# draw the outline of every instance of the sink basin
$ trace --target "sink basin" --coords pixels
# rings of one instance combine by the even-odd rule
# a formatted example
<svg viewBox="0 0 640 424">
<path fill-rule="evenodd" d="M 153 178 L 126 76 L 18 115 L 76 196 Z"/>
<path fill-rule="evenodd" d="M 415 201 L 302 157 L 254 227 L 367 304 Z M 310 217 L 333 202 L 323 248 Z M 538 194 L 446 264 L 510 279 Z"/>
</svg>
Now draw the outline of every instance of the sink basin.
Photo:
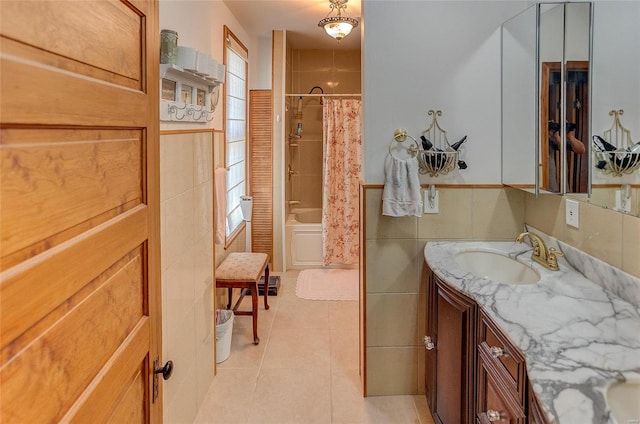
<svg viewBox="0 0 640 424">
<path fill-rule="evenodd" d="M 640 381 L 616 383 L 609 387 L 606 393 L 606 400 L 614 418 L 618 424 L 624 424 L 638 422 L 640 419 Z"/>
<path fill-rule="evenodd" d="M 479 277 L 486 278 L 497 282 L 509 284 L 534 284 L 540 280 L 539 274 L 532 268 L 507 256 L 495 252 L 479 251 L 464 251 L 457 254 L 455 258 L 456 262 L 462 269 Z"/>
</svg>

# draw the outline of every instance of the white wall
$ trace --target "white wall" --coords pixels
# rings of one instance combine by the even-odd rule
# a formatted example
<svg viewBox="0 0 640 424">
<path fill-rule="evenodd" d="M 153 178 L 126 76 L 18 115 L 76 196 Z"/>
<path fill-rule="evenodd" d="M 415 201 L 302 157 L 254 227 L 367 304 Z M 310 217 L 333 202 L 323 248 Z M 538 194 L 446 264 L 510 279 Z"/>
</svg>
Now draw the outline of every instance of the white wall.
<svg viewBox="0 0 640 424">
<path fill-rule="evenodd" d="M 249 53 L 249 60 L 252 65 L 251 71 L 249 75 L 249 85 L 250 89 L 272 89 L 272 37 L 268 38 L 253 38 L 252 47 Z"/>
<path fill-rule="evenodd" d="M 416 139 L 430 124 L 429 109 L 441 109 L 444 115 L 438 120 L 452 143 L 467 135 L 464 158 L 469 167 L 463 171 L 456 170 L 446 176 L 434 178 L 421 175 L 421 182 L 450 183 L 501 184 L 500 43 L 500 24 L 527 7 L 529 3 L 520 1 L 480 2 L 438 1 L 410 2 L 363 0 L 363 19 L 365 23 L 363 46 L 365 182 L 372 184 L 384 182 L 383 164 L 395 128 L 406 128 Z"/>
</svg>

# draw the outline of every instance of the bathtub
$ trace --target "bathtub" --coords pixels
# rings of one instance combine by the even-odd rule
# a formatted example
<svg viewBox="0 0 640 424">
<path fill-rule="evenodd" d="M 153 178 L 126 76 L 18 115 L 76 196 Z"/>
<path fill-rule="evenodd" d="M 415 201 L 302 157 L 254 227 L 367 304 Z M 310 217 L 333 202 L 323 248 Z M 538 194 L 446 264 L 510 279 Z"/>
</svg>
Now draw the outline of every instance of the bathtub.
<svg viewBox="0 0 640 424">
<path fill-rule="evenodd" d="M 313 268 L 322 267 L 323 263 L 322 240 L 322 223 L 321 225 L 322 212 L 321 208 L 300 208 L 292 210 L 286 221 L 285 228 L 287 240 L 286 246 L 287 252 L 287 268 L 296 269 Z"/>
</svg>

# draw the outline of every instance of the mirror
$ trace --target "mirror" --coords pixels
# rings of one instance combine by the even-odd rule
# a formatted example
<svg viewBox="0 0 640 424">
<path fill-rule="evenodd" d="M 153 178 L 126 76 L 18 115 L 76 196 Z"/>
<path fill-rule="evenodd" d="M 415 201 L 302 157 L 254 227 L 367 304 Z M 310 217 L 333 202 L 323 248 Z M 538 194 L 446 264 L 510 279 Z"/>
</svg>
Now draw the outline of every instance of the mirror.
<svg viewBox="0 0 640 424">
<path fill-rule="evenodd" d="M 631 144 L 640 141 L 640 54 L 640 26 L 638 22 L 640 15 L 640 1 L 608 1 L 593 3 L 592 94 L 591 134 L 605 137 L 605 133 L 614 126 L 615 115 L 611 111 L 625 111 L 619 117 L 620 124 L 630 132 Z M 640 216 L 640 170 L 616 176 L 598 169 L 597 149 L 593 148 L 593 152 L 591 169 L 592 191 L 590 198 L 583 196 L 574 196 L 601 206 Z"/>
<path fill-rule="evenodd" d="M 568 3 L 566 4 L 540 4 L 539 58 L 540 68 L 540 149 L 540 188 L 553 193 L 587 193 L 589 177 L 589 157 L 588 153 L 589 123 L 590 15 L 591 7 L 590 3 Z"/>
<path fill-rule="evenodd" d="M 593 147 L 592 135 L 603 136 L 614 124 L 615 115 L 611 111 L 624 111 L 619 117 L 622 126 L 630 131 L 631 144 L 640 142 L 640 54 L 640 27 L 637 23 L 640 12 L 640 2 L 622 0 L 590 3 L 542 4 L 538 21 L 536 5 L 530 7 L 502 25 L 502 167 L 504 184 L 536 192 L 566 193 L 570 197 L 640 217 L 640 170 L 616 176 L 598 169 L 598 150 Z M 550 190 L 549 158 L 548 143 L 546 154 L 546 172 L 542 172 L 544 143 L 534 141 L 542 139 L 544 130 L 548 138 L 549 115 L 554 116 L 561 108 L 550 110 L 547 102 L 547 122 L 537 117 L 542 107 L 542 97 L 537 95 L 536 81 L 542 87 L 543 67 L 537 68 L 536 48 L 538 25 L 547 27 L 540 35 L 540 42 L 557 47 L 563 44 L 556 40 L 566 38 L 567 79 L 569 86 L 564 94 L 567 99 L 567 120 L 580 118 L 579 135 L 574 134 L 585 146 L 586 154 L 578 155 L 581 164 L 567 165 L 567 174 L 558 174 L 555 181 L 565 178 L 555 190 Z M 591 111 L 580 116 L 572 111 L 576 91 L 585 88 L 584 79 L 591 82 L 586 85 L 586 100 L 580 100 L 580 104 Z M 589 18 L 592 26 L 590 72 L 583 56 L 589 35 Z M 558 82 L 557 66 L 549 63 L 547 81 Z M 560 87 L 552 85 L 546 92 L 547 99 L 551 96 L 561 97 Z M 585 162 L 588 166 L 587 193 L 591 188 L 591 194 L 585 193 Z M 545 174 L 547 179 L 546 188 L 542 188 Z M 559 57 L 547 62 L 562 62 Z M 563 14 L 562 25 L 552 25 L 559 22 Z M 572 46 L 578 46 L 575 54 Z M 564 160 L 571 160 L 570 154 Z"/>
<path fill-rule="evenodd" d="M 535 5 L 528 8 L 502 25 L 502 176 L 504 184 L 525 189 L 535 190 L 537 186 L 538 167 L 536 160 L 537 136 L 536 114 L 537 104 L 536 79 L 537 57 L 536 53 L 537 33 L 537 9 Z"/>
<path fill-rule="evenodd" d="M 555 3 L 533 5 L 502 25 L 502 89 L 503 183 L 515 187 L 555 193 L 587 193 L 589 186 L 589 157 L 588 152 L 589 122 L 590 19 L 591 3 Z"/>
</svg>

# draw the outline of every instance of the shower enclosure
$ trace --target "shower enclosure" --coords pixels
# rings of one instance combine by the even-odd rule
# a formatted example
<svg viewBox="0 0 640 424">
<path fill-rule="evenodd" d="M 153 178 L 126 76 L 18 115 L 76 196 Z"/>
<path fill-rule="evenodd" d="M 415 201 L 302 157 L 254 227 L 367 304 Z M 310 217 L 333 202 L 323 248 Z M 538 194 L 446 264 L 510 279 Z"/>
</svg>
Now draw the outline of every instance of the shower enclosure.
<svg viewBox="0 0 640 424">
<path fill-rule="evenodd" d="M 307 95 L 289 99 L 287 127 L 291 129 L 286 138 L 286 192 L 285 196 L 287 216 L 285 227 L 286 237 L 285 246 L 288 267 L 293 268 L 352 265 L 358 261 L 357 202 L 361 163 L 360 101 L 352 99 L 361 95 L 349 94 L 318 97 Z M 323 195 L 332 202 L 323 202 Z"/>
<path fill-rule="evenodd" d="M 289 129 L 285 142 L 286 181 L 285 186 L 286 212 L 286 237 L 285 250 L 287 254 L 287 264 L 292 268 L 304 268 L 322 266 L 322 230 L 321 223 L 322 201 L 323 163 L 322 96 L 286 96 L 287 112 L 285 128 Z"/>
<path fill-rule="evenodd" d="M 317 268 L 323 266 L 322 225 L 323 185 L 323 99 L 335 97 L 360 98 L 361 88 L 361 52 L 357 50 L 301 50 L 286 48 L 286 56 L 284 98 L 285 109 L 284 122 L 283 152 L 284 180 L 284 245 L 283 254 L 286 268 Z"/>
</svg>

